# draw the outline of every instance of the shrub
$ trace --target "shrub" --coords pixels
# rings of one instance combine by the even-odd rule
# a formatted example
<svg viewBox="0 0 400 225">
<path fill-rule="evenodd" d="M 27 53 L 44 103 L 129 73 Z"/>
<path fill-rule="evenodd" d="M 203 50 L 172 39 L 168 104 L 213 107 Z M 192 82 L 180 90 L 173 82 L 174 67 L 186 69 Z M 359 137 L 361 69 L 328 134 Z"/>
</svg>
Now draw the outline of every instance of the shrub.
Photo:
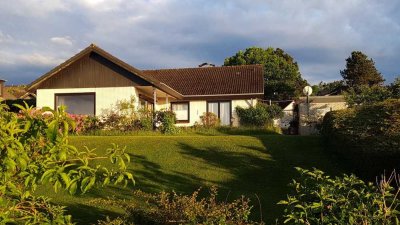
<svg viewBox="0 0 400 225">
<path fill-rule="evenodd" d="M 322 125 L 321 133 L 324 137 L 326 143 L 333 151 L 337 151 L 347 158 L 351 160 L 353 164 L 360 163 L 360 167 L 369 168 L 377 167 L 377 169 L 393 169 L 393 166 L 397 165 L 400 157 L 400 99 L 392 99 L 370 105 L 364 105 L 354 108 L 343 110 L 330 112 L 325 115 Z"/>
<path fill-rule="evenodd" d="M 213 187 L 210 191 L 210 195 L 205 198 L 199 198 L 199 190 L 194 192 L 192 195 L 181 195 L 174 192 L 170 193 L 163 192 L 156 194 L 149 194 L 139 191 L 134 192 L 136 196 L 145 200 L 147 204 L 146 207 L 139 208 L 134 205 L 128 205 L 127 208 L 128 216 L 127 221 L 139 224 L 205 224 L 229 224 L 234 225 L 239 224 L 243 225 L 252 224 L 258 224 L 249 220 L 249 216 L 252 208 L 249 203 L 249 199 L 242 197 L 231 202 L 223 202 L 217 201 L 218 194 L 217 189 Z"/>
<path fill-rule="evenodd" d="M 399 187 L 393 185 L 398 185 L 398 175 L 394 173 L 388 178 L 384 177 L 376 186 L 371 183 L 366 183 L 353 175 L 340 177 L 333 178 L 316 169 L 308 170 L 297 168 L 301 175 L 300 181 L 295 180 L 289 185 L 293 188 L 293 193 L 289 195 L 286 200 L 282 200 L 278 204 L 286 206 L 283 214 L 284 223 L 295 224 L 394 224 L 398 224 L 400 218 L 398 209 L 400 202 L 398 198 Z"/>
<path fill-rule="evenodd" d="M 361 151 L 369 153 L 400 154 L 400 99 L 396 100 L 393 99 L 371 105 L 366 105 L 353 109 L 349 109 L 337 111 L 333 111 L 326 114 L 323 121 L 321 133 L 329 140 L 332 140 L 331 144 L 339 141 L 339 140 L 356 147 Z"/>
<path fill-rule="evenodd" d="M 236 107 L 236 111 L 240 119 L 240 124 L 246 126 L 250 126 L 263 127 L 267 125 L 271 125 L 273 123 L 273 119 L 279 118 L 283 116 L 283 112 L 281 108 L 279 106 L 275 105 L 268 105 L 260 103 L 259 103 L 254 107 L 245 108 L 239 107 L 241 106 Z"/>
<path fill-rule="evenodd" d="M 206 112 L 201 116 L 200 117 L 201 121 L 201 125 L 205 127 L 206 128 L 214 128 L 219 126 L 220 124 L 220 120 L 217 115 L 211 112 Z"/>
<path fill-rule="evenodd" d="M 71 224 L 70 216 L 64 215 L 64 208 L 50 204 L 48 200 L 42 197 L 34 195 L 36 189 L 39 184 L 47 184 L 53 186 L 55 192 L 63 189 L 71 194 L 80 193 L 85 193 L 95 186 L 104 186 L 110 183 L 119 184 L 127 184 L 129 180 L 133 180 L 132 174 L 126 171 L 126 161 L 130 161 L 129 155 L 125 154 L 124 150 L 115 145 L 107 151 L 107 155 L 99 156 L 89 149 L 80 150 L 68 144 L 68 131 L 75 128 L 75 123 L 65 112 L 63 107 L 48 112 L 48 109 L 36 110 L 31 107 L 16 105 L 21 111 L 19 115 L 7 111 L 7 105 L 0 104 L 0 160 L 1 164 L 0 169 L 0 224 Z M 95 160 L 109 159 L 115 168 L 108 168 L 95 164 Z"/>
<path fill-rule="evenodd" d="M 176 116 L 174 112 L 173 111 L 165 110 L 161 110 L 156 112 L 156 116 L 155 123 L 160 123 L 159 129 L 160 129 L 162 133 L 169 134 L 174 134 L 180 131 L 178 129 L 175 125 L 176 121 Z"/>
</svg>

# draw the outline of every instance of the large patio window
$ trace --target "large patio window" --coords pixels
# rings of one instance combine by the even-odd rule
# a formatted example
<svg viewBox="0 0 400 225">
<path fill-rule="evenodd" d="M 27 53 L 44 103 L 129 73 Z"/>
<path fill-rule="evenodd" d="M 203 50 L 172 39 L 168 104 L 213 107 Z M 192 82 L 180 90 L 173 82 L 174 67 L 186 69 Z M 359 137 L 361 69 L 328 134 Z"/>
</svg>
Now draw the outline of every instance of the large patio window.
<svg viewBox="0 0 400 225">
<path fill-rule="evenodd" d="M 174 102 L 176 103 L 171 103 L 171 107 L 172 111 L 176 114 L 176 121 L 179 122 L 189 122 L 189 102 Z"/>
<path fill-rule="evenodd" d="M 211 102 L 207 102 L 207 112 L 211 112 L 217 115 L 220 120 L 221 124 L 222 125 L 227 126 L 231 125 L 231 102 L 229 101 L 215 101 Z"/>
<path fill-rule="evenodd" d="M 70 93 L 66 94 L 62 93 L 64 94 L 56 94 L 55 97 L 55 104 L 56 108 L 57 108 L 62 105 L 66 106 L 67 107 L 66 111 L 71 114 L 91 115 L 95 115 L 95 93 Z"/>
</svg>

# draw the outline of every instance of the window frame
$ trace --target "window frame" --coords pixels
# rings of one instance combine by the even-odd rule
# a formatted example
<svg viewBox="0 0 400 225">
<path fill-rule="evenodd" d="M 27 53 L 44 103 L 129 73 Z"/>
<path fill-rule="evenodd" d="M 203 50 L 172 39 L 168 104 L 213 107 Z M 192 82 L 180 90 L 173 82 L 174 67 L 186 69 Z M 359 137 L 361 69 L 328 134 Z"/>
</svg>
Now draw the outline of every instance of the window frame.
<svg viewBox="0 0 400 225">
<path fill-rule="evenodd" d="M 230 112 L 229 113 L 229 126 L 232 126 L 232 116 L 233 118 L 232 111 L 232 101 L 230 100 L 219 100 L 221 101 L 215 100 L 211 100 L 213 101 L 207 101 L 206 104 L 206 111 L 208 114 L 209 110 L 209 103 L 217 103 L 218 107 L 217 108 L 218 113 L 217 116 L 219 120 L 220 118 L 220 103 L 229 103 Z"/>
<path fill-rule="evenodd" d="M 188 107 L 187 118 L 189 119 L 185 120 L 180 120 L 176 119 L 176 123 L 190 123 L 190 102 L 188 101 L 185 101 L 181 102 L 171 102 L 170 104 L 170 108 L 173 113 L 173 105 L 182 104 L 186 104 Z"/>
<path fill-rule="evenodd" d="M 55 110 L 58 109 L 57 102 L 57 97 L 62 96 L 69 96 L 86 95 L 93 95 L 94 99 L 93 110 L 93 116 L 96 116 L 96 92 L 78 92 L 76 93 L 55 93 L 54 96 L 54 108 Z"/>
</svg>

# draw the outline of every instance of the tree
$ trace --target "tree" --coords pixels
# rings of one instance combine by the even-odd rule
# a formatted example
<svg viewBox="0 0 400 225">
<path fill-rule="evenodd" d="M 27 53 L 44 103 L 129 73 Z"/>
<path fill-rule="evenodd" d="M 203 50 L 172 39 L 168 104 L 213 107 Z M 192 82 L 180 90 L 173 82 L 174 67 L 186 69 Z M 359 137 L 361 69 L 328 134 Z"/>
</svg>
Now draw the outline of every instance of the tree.
<svg viewBox="0 0 400 225">
<path fill-rule="evenodd" d="M 394 82 L 390 84 L 389 89 L 392 93 L 392 97 L 395 98 L 400 98 L 400 76 L 396 77 L 398 78 L 395 78 Z"/>
<path fill-rule="evenodd" d="M 348 105 L 351 107 L 359 105 L 366 105 L 378 103 L 390 98 L 392 98 L 392 94 L 388 87 L 384 86 L 377 86 L 377 85 L 370 87 L 366 85 L 362 86 L 359 86 L 356 90 L 355 88 L 351 88 L 343 94 Z"/>
<path fill-rule="evenodd" d="M 258 47 L 251 47 L 243 51 L 239 51 L 233 56 L 226 58 L 224 62 L 224 66 L 238 65 L 261 64 L 265 66 L 264 72 L 265 86 L 265 90 L 264 94 L 266 99 L 273 99 L 277 100 L 288 99 L 300 96 L 302 92 L 302 88 L 307 85 L 307 80 L 302 79 L 297 62 L 288 54 L 281 49 L 277 48 L 275 49 L 270 47 L 266 49 Z"/>
<path fill-rule="evenodd" d="M 344 89 L 344 83 L 341 79 L 340 81 L 335 81 L 326 83 L 321 81 L 318 85 L 314 85 L 312 86 L 313 90 L 313 95 L 319 96 L 330 95 L 336 95 L 341 93 Z"/>
<path fill-rule="evenodd" d="M 380 72 L 375 68 L 375 64 L 373 60 L 368 58 L 368 56 L 363 53 L 359 51 L 353 51 L 350 57 L 346 59 L 346 68 L 340 72 L 347 86 L 351 88 L 356 88 L 367 85 L 369 86 L 382 85 L 384 80 Z"/>
</svg>

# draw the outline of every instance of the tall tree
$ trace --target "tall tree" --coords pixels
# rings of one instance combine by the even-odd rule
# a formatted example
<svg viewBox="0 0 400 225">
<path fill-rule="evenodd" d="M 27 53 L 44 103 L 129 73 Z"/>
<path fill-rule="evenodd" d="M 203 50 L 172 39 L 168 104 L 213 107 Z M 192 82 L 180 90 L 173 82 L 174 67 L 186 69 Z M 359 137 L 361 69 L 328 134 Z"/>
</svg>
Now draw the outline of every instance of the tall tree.
<svg viewBox="0 0 400 225">
<path fill-rule="evenodd" d="M 243 51 L 239 51 L 233 56 L 226 58 L 224 62 L 224 66 L 234 65 L 238 65 L 261 64 L 265 66 L 264 72 L 265 86 L 265 93 L 264 91 L 265 98 L 278 100 L 289 99 L 300 96 L 302 92 L 302 88 L 307 85 L 307 80 L 302 79 L 297 62 L 288 54 L 281 49 L 277 48 L 275 49 L 270 47 L 266 49 L 258 47 L 251 47 Z"/>
<path fill-rule="evenodd" d="M 346 59 L 346 68 L 340 72 L 347 86 L 351 88 L 358 88 L 366 85 L 370 87 L 377 85 L 383 85 L 384 80 L 380 72 L 375 68 L 375 64 L 373 60 L 368 58 L 368 56 L 363 53 L 359 51 L 353 51 L 350 57 Z"/>
</svg>

